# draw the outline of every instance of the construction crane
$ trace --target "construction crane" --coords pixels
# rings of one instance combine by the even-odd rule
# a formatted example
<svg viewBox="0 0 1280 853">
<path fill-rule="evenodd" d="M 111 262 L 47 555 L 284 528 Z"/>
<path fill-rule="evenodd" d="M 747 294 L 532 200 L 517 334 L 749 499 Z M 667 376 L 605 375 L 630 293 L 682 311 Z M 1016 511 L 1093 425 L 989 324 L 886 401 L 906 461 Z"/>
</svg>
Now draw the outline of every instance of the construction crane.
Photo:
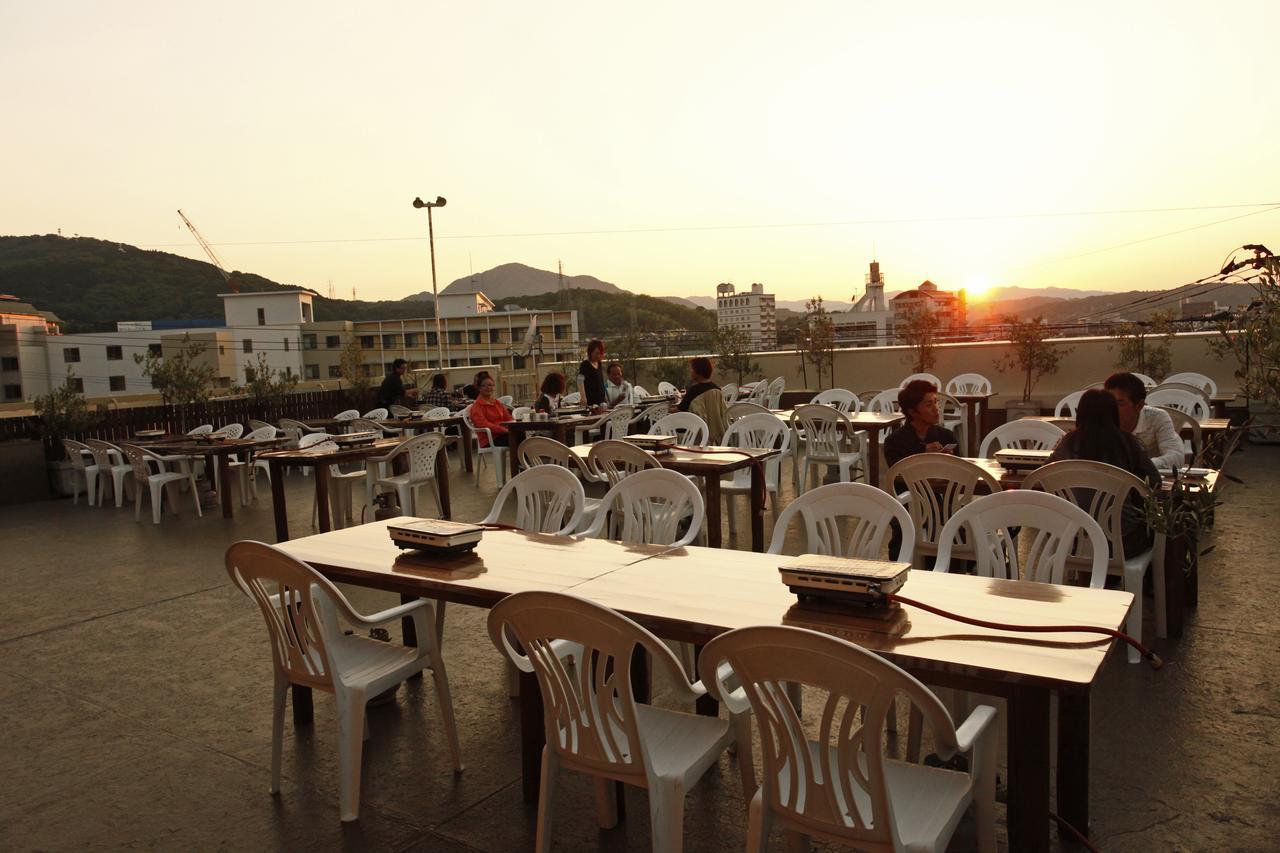
<svg viewBox="0 0 1280 853">
<path fill-rule="evenodd" d="M 220 259 L 212 247 L 200 233 L 196 227 L 179 208 L 177 212 L 183 222 L 193 235 L 200 246 L 223 277 L 231 292 L 238 293 L 240 289 L 238 280 L 228 273 Z"/>
</svg>

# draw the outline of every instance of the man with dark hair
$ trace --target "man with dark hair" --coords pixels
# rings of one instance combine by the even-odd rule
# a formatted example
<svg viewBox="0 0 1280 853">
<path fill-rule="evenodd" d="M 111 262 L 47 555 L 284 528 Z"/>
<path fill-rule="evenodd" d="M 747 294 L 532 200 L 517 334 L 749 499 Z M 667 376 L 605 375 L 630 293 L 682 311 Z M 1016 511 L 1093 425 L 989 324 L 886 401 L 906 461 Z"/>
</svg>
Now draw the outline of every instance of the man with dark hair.
<svg viewBox="0 0 1280 853">
<path fill-rule="evenodd" d="M 377 397 L 378 407 L 387 408 L 393 405 L 402 405 L 404 401 L 416 398 L 418 393 L 416 388 L 406 390 L 403 381 L 403 377 L 407 370 L 407 361 L 402 358 L 396 358 L 393 363 L 391 371 L 387 375 L 379 389 Z"/>
<path fill-rule="evenodd" d="M 695 357 L 690 360 L 690 382 L 677 408 L 680 411 L 689 411 L 691 403 L 700 395 L 710 390 L 719 390 L 718 386 L 711 381 L 713 366 L 711 359 L 707 357 Z"/>
<path fill-rule="evenodd" d="M 912 380 L 898 392 L 898 403 L 906 419 L 905 423 L 890 434 L 883 444 L 884 456 L 889 467 L 907 456 L 925 452 L 955 453 L 957 440 L 953 432 L 940 426 L 942 412 L 938 402 L 937 389 L 934 384 L 925 380 Z"/>
<path fill-rule="evenodd" d="M 1184 464 L 1185 456 L 1184 445 L 1168 413 L 1156 407 L 1145 405 L 1146 387 L 1138 377 L 1128 371 L 1111 374 L 1104 382 L 1104 388 L 1115 397 L 1119 412 L 1120 428 L 1134 435 L 1159 471 L 1166 471 Z"/>
<path fill-rule="evenodd" d="M 578 388 L 584 404 L 591 406 L 605 406 L 607 402 L 605 387 L 605 379 L 602 365 L 605 351 L 604 342 L 598 339 L 591 339 L 587 345 L 586 352 L 587 356 L 579 366 L 577 378 Z"/>
</svg>

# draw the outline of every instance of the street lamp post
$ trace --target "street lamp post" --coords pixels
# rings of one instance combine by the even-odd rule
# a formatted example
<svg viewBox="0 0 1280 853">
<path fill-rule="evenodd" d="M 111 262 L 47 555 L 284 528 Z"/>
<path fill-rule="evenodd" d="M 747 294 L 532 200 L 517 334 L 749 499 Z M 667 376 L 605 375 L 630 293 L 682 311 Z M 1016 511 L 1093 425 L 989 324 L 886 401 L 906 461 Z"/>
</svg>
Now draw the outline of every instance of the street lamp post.
<svg viewBox="0 0 1280 853">
<path fill-rule="evenodd" d="M 428 212 L 429 232 L 433 300 L 437 341 L 439 368 L 442 372 L 447 366 L 444 351 L 444 334 L 442 328 L 437 286 L 434 247 L 434 236 L 432 214 L 432 209 L 445 206 L 447 202 L 445 198 L 438 195 L 434 202 L 425 202 L 419 197 L 414 198 L 413 207 L 417 209 L 426 208 Z"/>
</svg>

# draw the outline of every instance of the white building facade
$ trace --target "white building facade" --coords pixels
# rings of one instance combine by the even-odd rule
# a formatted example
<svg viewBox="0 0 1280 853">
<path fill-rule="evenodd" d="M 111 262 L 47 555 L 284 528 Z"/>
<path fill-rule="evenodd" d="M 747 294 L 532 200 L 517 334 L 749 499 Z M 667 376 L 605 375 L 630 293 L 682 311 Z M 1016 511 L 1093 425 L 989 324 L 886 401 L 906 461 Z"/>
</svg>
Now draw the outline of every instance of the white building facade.
<svg viewBox="0 0 1280 853">
<path fill-rule="evenodd" d="M 764 284 L 752 283 L 750 291 L 737 293 L 733 283 L 723 283 L 717 286 L 717 328 L 722 329 L 742 329 L 749 335 L 751 350 L 762 351 L 775 349 L 777 345 L 777 333 L 775 295 L 764 292 Z"/>
</svg>

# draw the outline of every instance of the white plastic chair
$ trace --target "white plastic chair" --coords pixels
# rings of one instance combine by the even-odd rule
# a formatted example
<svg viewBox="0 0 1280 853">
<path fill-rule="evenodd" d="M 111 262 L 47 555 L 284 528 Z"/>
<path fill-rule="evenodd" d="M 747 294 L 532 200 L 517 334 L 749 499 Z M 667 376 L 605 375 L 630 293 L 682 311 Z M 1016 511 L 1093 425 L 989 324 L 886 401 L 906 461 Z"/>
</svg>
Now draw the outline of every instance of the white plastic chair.
<svg viewBox="0 0 1280 853">
<path fill-rule="evenodd" d="M 900 389 L 895 388 L 882 391 L 873 396 L 864 407 L 864 411 L 880 414 L 895 414 L 899 412 L 898 395 Z"/>
<path fill-rule="evenodd" d="M 1203 448 L 1203 436 L 1201 424 L 1196 418 L 1181 410 L 1170 407 L 1158 407 L 1169 415 L 1178 434 L 1181 435 L 1188 430 L 1192 433 L 1191 438 L 1183 440 L 1185 457 L 1184 463 L 1194 465 L 1199 458 Z"/>
<path fill-rule="evenodd" d="M 1151 377 L 1145 374 L 1134 372 L 1132 374 L 1141 381 L 1147 389 L 1155 387 L 1159 384 Z"/>
<path fill-rule="evenodd" d="M 503 405 L 509 409 L 511 409 L 514 401 L 513 395 L 502 395 L 497 398 Z"/>
<path fill-rule="evenodd" d="M 250 431 L 253 432 L 267 428 L 276 429 L 273 425 L 265 421 L 252 418 L 248 420 L 248 426 Z"/>
<path fill-rule="evenodd" d="M 355 409 L 350 409 L 338 413 L 332 418 L 335 420 L 350 420 L 361 416 L 359 410 Z"/>
<path fill-rule="evenodd" d="M 725 413 L 725 422 L 727 426 L 739 419 L 750 415 L 763 414 L 777 417 L 770 409 L 751 402 L 741 401 L 728 406 Z"/>
<path fill-rule="evenodd" d="M 683 547 L 694 542 L 703 524 L 705 505 L 701 493 L 689 479 L 673 471 L 659 468 L 632 473 L 613 485 L 602 499 L 591 526 L 577 536 L 582 539 L 599 537 L 606 522 L 610 521 L 610 537 L 624 542 Z M 688 527 L 683 536 L 679 532 L 680 525 L 688 519 Z"/>
<path fill-rule="evenodd" d="M 787 424 L 771 413 L 767 412 L 762 414 L 750 414 L 732 421 L 726 430 L 722 443 L 729 447 L 779 449 L 782 453 L 763 462 L 766 493 L 772 496 L 772 505 L 775 523 L 780 513 L 780 477 L 781 459 L 788 453 L 791 434 Z M 725 497 L 730 533 L 736 532 L 736 516 L 735 507 L 737 495 L 749 496 L 751 492 L 751 469 L 739 469 L 721 481 L 720 491 Z"/>
<path fill-rule="evenodd" d="M 631 405 L 620 405 L 612 409 L 604 420 L 601 429 L 601 438 L 605 440 L 612 439 L 622 439 L 631 432 L 631 425 L 636 419 L 635 408 Z"/>
<path fill-rule="evenodd" d="M 360 416 L 364 419 L 369 420 L 380 420 L 387 419 L 389 413 L 387 408 L 383 407 L 377 407 L 367 412 Z"/>
<path fill-rule="evenodd" d="M 996 708 L 983 705 L 974 709 L 958 730 L 946 708 L 928 688 L 894 664 L 843 639 L 796 627 L 762 626 L 732 630 L 711 640 L 703 650 L 698 670 L 709 693 L 735 715 L 753 710 L 762 741 L 763 781 L 749 801 L 747 851 L 766 851 L 773 826 L 801 835 L 793 849 L 807 849 L 810 837 L 871 851 L 943 851 L 971 803 L 975 806 L 978 848 L 985 853 L 995 853 L 995 789 L 999 734 Z M 916 712 L 928 718 L 936 754 L 946 761 L 958 752 L 969 755 L 969 772 L 927 767 L 885 756 L 884 731 L 892 724 L 897 695 L 903 694 Z M 823 713 L 804 719 L 796 700 L 802 689 L 819 700 Z"/>
<path fill-rule="evenodd" d="M 926 559 L 937 555 L 939 535 L 944 526 L 960 508 L 981 497 L 1001 491 L 1000 483 L 985 470 L 972 462 L 944 453 L 921 453 L 905 457 L 889 469 L 884 480 L 895 490 L 899 479 L 903 481 L 906 490 L 898 496 L 909 512 L 916 537 L 912 561 L 914 569 L 926 569 Z"/>
<path fill-rule="evenodd" d="M 620 440 L 605 440 L 591 444 L 587 459 L 587 466 L 593 478 L 607 481 L 610 487 L 617 485 L 623 478 L 640 471 L 652 469 L 661 469 L 661 465 L 655 457 L 628 442 Z"/>
<path fill-rule="evenodd" d="M 811 405 L 827 405 L 835 408 L 845 414 L 860 412 L 863 405 L 854 392 L 841 388 L 832 388 L 818 393 L 810 401 Z"/>
<path fill-rule="evenodd" d="M 561 403 L 566 406 L 573 405 L 577 405 L 581 404 L 582 400 L 580 392 L 573 392 L 564 395 L 561 399 Z"/>
<path fill-rule="evenodd" d="M 1043 450 L 1054 448 L 1065 433 L 1061 428 L 1049 422 L 1027 419 L 1022 419 L 1001 424 L 993 430 L 982 440 L 979 452 L 980 458 L 993 458 L 995 450 L 1010 448 Z"/>
<path fill-rule="evenodd" d="M 98 481 L 99 467 L 91 449 L 83 443 L 63 438 L 61 442 L 68 460 L 72 465 L 74 470 L 73 479 L 73 504 L 78 504 L 81 478 L 84 482 L 88 506 L 95 506 L 99 486 Z M 86 453 L 94 462 L 88 463 L 85 458 Z"/>
<path fill-rule="evenodd" d="M 964 373 L 954 377 L 946 383 L 945 392 L 954 396 L 984 395 L 992 393 L 992 386 L 989 379 L 979 373 Z"/>
<path fill-rule="evenodd" d="M 448 679 L 434 629 L 434 610 L 431 601 L 420 599 L 366 617 L 356 612 L 337 587 L 309 566 L 262 542 L 243 541 L 233 544 L 226 553 L 226 569 L 234 584 L 259 605 L 269 632 L 274 665 L 271 794 L 279 792 L 286 694 L 291 684 L 328 691 L 335 695 L 340 736 L 339 769 L 340 814 L 342 822 L 358 820 L 363 742 L 369 731 L 364 707 L 372 697 L 427 669 L 431 670 L 454 772 L 463 771 Z M 415 648 L 377 641 L 365 636 L 367 629 L 399 621 L 403 617 L 413 618 L 419 645 Z M 358 630 L 345 635 L 343 622 Z"/>
<path fill-rule="evenodd" d="M 1165 544 L 1164 533 L 1158 533 L 1152 547 L 1139 554 L 1125 554 L 1122 527 L 1122 513 L 1127 498 L 1133 493 L 1144 502 L 1151 494 L 1148 485 L 1133 474 L 1114 466 L 1086 460 L 1063 460 L 1042 467 L 1030 473 L 1021 485 L 1023 489 L 1039 489 L 1077 504 L 1100 524 L 1109 545 L 1107 573 L 1122 577 L 1125 590 L 1133 594 L 1134 600 L 1126 621 L 1126 632 L 1141 640 L 1143 623 L 1143 577 L 1154 562 L 1162 565 Z M 1165 592 L 1163 572 L 1156 572 L 1153 581 L 1157 613 L 1163 613 Z M 1093 558 L 1086 548 L 1077 547 L 1072 561 Z M 1142 659 L 1137 650 L 1128 646 L 1128 663 L 1137 663 Z"/>
<path fill-rule="evenodd" d="M 365 459 L 366 505 L 371 507 L 377 487 L 384 486 L 396 492 L 402 512 L 407 515 L 422 516 L 418 506 L 418 489 L 430 485 L 438 511 L 441 505 L 436 469 L 437 455 L 445 440 L 440 432 L 425 432 L 403 442 L 383 456 Z M 404 474 L 379 476 L 378 471 L 392 472 L 394 459 L 407 454 L 409 470 Z"/>
<path fill-rule="evenodd" d="M 726 383 L 721 386 L 721 394 L 727 406 L 732 406 L 737 399 L 739 391 L 739 386 L 735 383 Z"/>
<path fill-rule="evenodd" d="M 237 423 L 232 423 L 226 425 L 219 429 L 208 434 L 209 435 L 222 438 L 237 439 L 241 438 L 245 432 L 243 424 Z"/>
<path fill-rule="evenodd" d="M 522 468 L 529 468 L 541 465 L 557 465 L 567 468 L 572 468 L 574 457 L 570 448 L 566 445 L 547 436 L 534 435 L 524 439 L 520 444 L 518 450 L 519 460 Z"/>
<path fill-rule="evenodd" d="M 764 407 L 769 408 L 769 395 L 770 383 L 766 380 L 762 379 L 756 383 L 752 387 L 749 395 L 746 399 L 751 402 Z"/>
<path fill-rule="evenodd" d="M 522 406 L 511 409 L 511 414 L 512 420 L 519 421 L 525 420 L 533 411 L 533 408 L 528 406 Z"/>
<path fill-rule="evenodd" d="M 228 460 L 228 464 L 231 474 L 236 477 L 241 496 L 241 505 L 246 506 L 250 505 L 251 491 L 254 498 L 257 494 L 256 473 L 258 465 L 246 459 L 241 459 L 239 454 L 232 454 Z M 248 440 L 261 441 L 277 437 L 277 427 L 264 423 L 243 437 Z"/>
<path fill-rule="evenodd" d="M 108 442 L 94 439 L 86 439 L 86 444 L 94 458 L 98 471 L 98 505 L 105 505 L 106 484 L 110 481 L 115 499 L 115 507 L 121 508 L 125 490 L 125 476 L 134 470 L 132 464 L 126 460 L 123 451 L 118 447 Z"/>
<path fill-rule="evenodd" d="M 1211 408 L 1202 397 L 1193 392 L 1167 388 L 1158 388 L 1147 394 L 1146 405 L 1177 409 L 1201 422 L 1209 418 L 1211 414 Z"/>
<path fill-rule="evenodd" d="M 188 431 L 186 435 L 190 437 L 194 437 L 211 434 L 214 428 L 213 428 L 212 424 L 202 424 Z"/>
<path fill-rule="evenodd" d="M 446 405 L 427 409 L 424 416 L 424 420 L 431 420 L 451 417 L 451 411 Z"/>
<path fill-rule="evenodd" d="M 920 380 L 930 382 L 939 391 L 944 390 L 943 384 L 939 378 L 931 373 L 922 372 L 912 374 L 903 379 L 898 387 L 898 390 L 902 389 L 910 382 Z"/>
<path fill-rule="evenodd" d="M 1183 372 L 1164 377 L 1163 384 L 1172 383 L 1184 383 L 1202 389 L 1207 395 L 1212 396 L 1218 394 L 1218 387 L 1213 379 L 1205 375 L 1194 372 Z"/>
<path fill-rule="evenodd" d="M 633 397 L 636 402 L 638 402 L 642 399 L 652 396 L 648 390 L 641 386 L 637 385 L 633 385 Z"/>
<path fill-rule="evenodd" d="M 338 464 L 330 464 L 329 469 L 330 490 L 329 488 L 330 516 L 333 528 L 338 529 L 345 527 L 352 514 L 352 491 L 354 481 L 365 477 L 366 473 L 363 464 L 358 471 L 343 472 Z M 298 444 L 299 449 L 314 448 L 325 451 L 339 450 L 338 445 L 332 441 L 333 436 L 325 433 L 311 433 L 300 437 Z M 313 505 L 312 522 L 314 527 L 318 514 L 318 502 L 313 490 Z"/>
<path fill-rule="evenodd" d="M 678 395 L 678 390 L 675 385 L 667 381 L 659 381 L 657 388 L 657 395 L 667 397 Z"/>
<path fill-rule="evenodd" d="M 170 494 L 170 502 L 172 510 L 177 513 L 178 484 L 185 482 L 189 484 L 194 505 L 198 516 L 202 517 L 202 513 L 194 477 L 190 472 L 186 473 L 160 470 L 153 473 L 148 463 L 153 463 L 159 468 L 161 463 L 141 447 L 123 442 L 119 447 L 131 466 L 135 485 L 135 521 L 140 521 L 143 496 L 143 485 L 147 486 L 150 493 L 154 525 L 160 523 L 162 504 L 165 485 L 174 487 Z"/>
<path fill-rule="evenodd" d="M 1084 391 L 1075 391 L 1062 398 L 1057 404 L 1055 408 L 1055 416 L 1075 419 L 1077 412 L 1077 408 Z"/>
<path fill-rule="evenodd" d="M 554 535 L 570 535 L 578 529 L 584 512 L 585 494 L 582 484 L 570 470 L 556 465 L 538 465 L 522 471 L 505 484 L 496 497 L 489 513 L 480 524 L 497 524 L 508 499 L 514 494 L 516 507 L 515 526 L 523 530 Z"/>
<path fill-rule="evenodd" d="M 688 447 L 704 447 L 708 444 L 709 428 L 706 422 L 699 416 L 690 412 L 673 412 L 657 420 L 653 425 L 654 434 L 663 435 L 675 435 L 677 445 Z"/>
<path fill-rule="evenodd" d="M 278 422 L 279 427 L 283 430 L 296 429 L 303 435 L 314 433 L 319 433 L 323 434 L 327 431 L 322 428 L 309 426 L 302 421 L 288 418 L 281 418 Z"/>
<path fill-rule="evenodd" d="M 806 538 L 804 553 L 860 559 L 885 559 L 891 535 L 891 522 L 897 520 L 901 533 L 901 542 L 898 553 L 892 559 L 910 561 L 915 545 L 915 530 L 909 513 L 894 497 L 875 487 L 859 483 L 832 483 L 805 493 L 789 504 L 777 521 L 768 551 L 772 554 L 781 554 L 789 526 L 798 515 L 803 524 Z"/>
<path fill-rule="evenodd" d="M 471 418 L 469 405 L 459 413 L 465 423 L 468 433 L 468 440 L 473 442 L 473 451 L 475 458 L 476 485 L 479 486 L 481 470 L 486 460 L 491 461 L 494 468 L 496 485 L 500 487 L 505 482 L 508 447 L 497 445 L 491 429 L 477 427 Z M 484 446 L 480 446 L 480 436 L 482 432 L 488 443 Z"/>
<path fill-rule="evenodd" d="M 401 405 L 394 404 L 388 407 L 389 413 L 393 418 L 406 418 L 410 417 L 414 414 L 413 410 Z"/>
<path fill-rule="evenodd" d="M 792 411 L 791 420 L 796 493 L 801 494 L 808 488 L 811 470 L 815 479 L 820 478 L 825 466 L 836 466 L 840 482 L 852 482 L 855 469 L 865 469 L 861 442 L 855 438 L 847 417 L 838 410 L 822 405 L 803 405 Z"/>
<path fill-rule="evenodd" d="M 1016 489 L 987 496 L 961 507 L 939 533 L 936 571 L 949 572 L 955 540 L 963 531 L 966 543 L 973 549 L 963 559 L 975 561 L 976 573 L 980 576 L 1058 584 L 1064 583 L 1066 565 L 1079 536 L 1086 538 L 1090 556 L 1088 571 L 1090 588 L 1102 588 L 1106 578 L 1108 558 L 1106 537 L 1098 523 L 1086 512 L 1072 502 L 1045 492 Z M 1019 543 L 1024 543 L 1025 561 L 1019 555 Z"/>
<path fill-rule="evenodd" d="M 776 409 L 780 408 L 782 394 L 785 392 L 785 377 L 779 376 L 772 380 L 767 387 L 767 401 L 764 405 L 771 409 Z"/>
<path fill-rule="evenodd" d="M 511 594 L 494 606 L 487 621 L 491 640 L 520 671 L 535 673 L 543 699 L 546 742 L 542 755 L 536 850 L 545 853 L 551 849 L 553 800 L 561 767 L 595 776 L 599 825 L 608 828 L 617 823 L 611 780 L 648 789 L 653 850 L 657 853 L 678 853 L 683 847 L 684 795 L 720 757 L 736 737 L 745 795 L 753 789 L 749 717 L 731 713 L 731 720 L 689 714 L 637 702 L 632 691 L 631 666 L 636 652 L 649 654 L 654 672 L 665 675 L 678 701 L 692 702 L 706 693 L 701 683 L 693 683 L 674 655 L 658 638 L 631 620 L 597 604 L 560 593 L 534 591 Z M 566 643 L 580 649 L 571 671 L 562 652 Z"/>
</svg>

